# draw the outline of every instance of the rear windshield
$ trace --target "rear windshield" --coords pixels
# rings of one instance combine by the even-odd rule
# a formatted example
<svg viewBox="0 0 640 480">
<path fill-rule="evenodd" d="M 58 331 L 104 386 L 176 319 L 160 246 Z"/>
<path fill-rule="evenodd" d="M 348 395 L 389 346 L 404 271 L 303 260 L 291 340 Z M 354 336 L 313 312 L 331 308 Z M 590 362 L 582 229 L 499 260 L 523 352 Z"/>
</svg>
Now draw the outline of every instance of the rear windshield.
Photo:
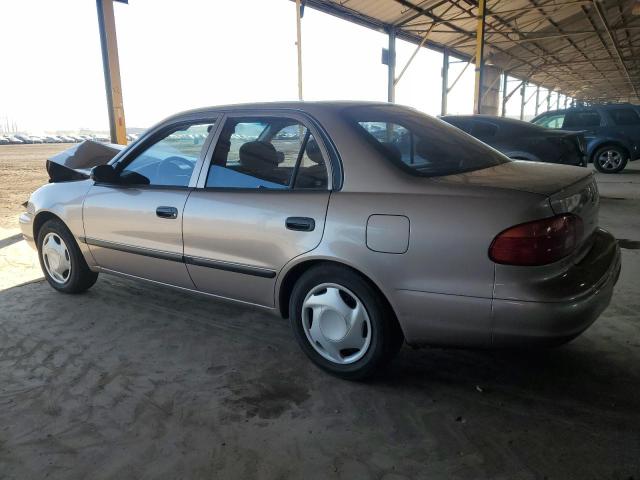
<svg viewBox="0 0 640 480">
<path fill-rule="evenodd" d="M 444 122 L 412 110 L 389 106 L 348 107 L 345 112 L 347 118 L 357 131 L 390 160 L 412 173 L 424 176 L 440 176 L 460 173 L 492 167 L 510 161 L 507 157 L 458 129 Z"/>
</svg>

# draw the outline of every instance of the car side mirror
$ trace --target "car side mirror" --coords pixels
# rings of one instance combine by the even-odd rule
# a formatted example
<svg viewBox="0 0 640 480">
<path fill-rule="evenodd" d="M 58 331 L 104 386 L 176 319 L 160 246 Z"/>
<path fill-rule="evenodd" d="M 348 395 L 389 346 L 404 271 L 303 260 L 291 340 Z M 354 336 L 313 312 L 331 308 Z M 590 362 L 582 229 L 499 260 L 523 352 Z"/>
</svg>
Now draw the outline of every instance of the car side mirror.
<svg viewBox="0 0 640 480">
<path fill-rule="evenodd" d="M 108 164 L 104 164 L 93 167 L 91 170 L 90 178 L 96 182 L 103 183 L 117 183 L 118 179 L 118 176 L 113 166 Z"/>
</svg>

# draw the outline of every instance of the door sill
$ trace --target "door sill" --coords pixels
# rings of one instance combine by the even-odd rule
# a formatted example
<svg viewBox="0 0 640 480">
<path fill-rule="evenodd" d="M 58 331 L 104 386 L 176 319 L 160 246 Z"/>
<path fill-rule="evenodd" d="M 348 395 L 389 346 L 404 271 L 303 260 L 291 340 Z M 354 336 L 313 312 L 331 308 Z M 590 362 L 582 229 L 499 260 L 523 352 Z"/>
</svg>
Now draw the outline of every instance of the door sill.
<svg viewBox="0 0 640 480">
<path fill-rule="evenodd" d="M 184 291 L 201 295 L 220 300 L 232 302 L 260 308 L 271 312 L 275 312 L 275 307 L 255 303 L 236 299 L 188 288 L 175 285 L 150 279 L 109 269 L 103 267 L 97 266 L 96 271 L 117 276 L 139 280 Z"/>
</svg>

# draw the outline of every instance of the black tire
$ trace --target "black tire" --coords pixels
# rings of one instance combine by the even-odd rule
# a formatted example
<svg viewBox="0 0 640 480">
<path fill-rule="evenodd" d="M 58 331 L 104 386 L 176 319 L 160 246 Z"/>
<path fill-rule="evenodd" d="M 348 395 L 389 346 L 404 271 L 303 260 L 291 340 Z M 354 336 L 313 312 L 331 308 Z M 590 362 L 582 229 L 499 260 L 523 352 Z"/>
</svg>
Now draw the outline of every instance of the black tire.
<svg viewBox="0 0 640 480">
<path fill-rule="evenodd" d="M 290 322 L 297 341 L 304 352 L 318 367 L 338 377 L 349 380 L 362 380 L 370 377 L 381 371 L 397 353 L 403 344 L 404 337 L 394 314 L 384 298 L 369 281 L 353 270 L 337 265 L 326 264 L 312 267 L 301 276 L 295 284 L 290 298 L 289 309 Z M 371 327 L 371 340 L 365 354 L 354 363 L 344 364 L 335 363 L 321 356 L 311 344 L 303 326 L 303 304 L 306 297 L 314 288 L 327 283 L 334 284 L 344 287 L 356 295 L 366 309 Z"/>
<path fill-rule="evenodd" d="M 628 162 L 628 154 L 624 148 L 614 145 L 606 145 L 596 150 L 593 156 L 593 160 L 594 166 L 599 172 L 608 174 L 617 173 L 623 170 L 626 166 Z M 619 163 L 614 164 L 610 161 L 612 157 L 621 159 Z"/>
<path fill-rule="evenodd" d="M 85 291 L 95 284 L 99 274 L 90 270 L 73 236 L 66 226 L 60 220 L 52 219 L 45 222 L 38 232 L 37 239 L 38 255 L 42 271 L 46 279 L 51 286 L 58 291 L 65 293 L 80 293 Z M 67 278 L 62 282 L 53 278 L 46 267 L 43 255 L 43 243 L 47 234 L 56 234 L 63 240 L 66 245 L 67 250 L 71 267 Z"/>
</svg>

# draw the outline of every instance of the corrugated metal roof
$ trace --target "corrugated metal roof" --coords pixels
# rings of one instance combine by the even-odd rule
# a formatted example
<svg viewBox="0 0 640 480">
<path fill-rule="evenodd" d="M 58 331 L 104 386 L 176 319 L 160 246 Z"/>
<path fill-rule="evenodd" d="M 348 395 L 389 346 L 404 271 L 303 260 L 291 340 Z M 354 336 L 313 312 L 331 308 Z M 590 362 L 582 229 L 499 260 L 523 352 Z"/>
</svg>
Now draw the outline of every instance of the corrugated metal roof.
<svg viewBox="0 0 640 480">
<path fill-rule="evenodd" d="M 640 101 L 640 0 L 488 0 L 486 10 L 485 63 L 495 65 L 511 75 L 586 101 Z M 475 0 L 307 0 L 306 5 L 371 28 L 384 31 L 394 27 L 399 37 L 418 44 L 430 28 L 427 46 L 441 50 L 446 48 L 463 58 L 474 57 L 478 8 Z"/>
</svg>

